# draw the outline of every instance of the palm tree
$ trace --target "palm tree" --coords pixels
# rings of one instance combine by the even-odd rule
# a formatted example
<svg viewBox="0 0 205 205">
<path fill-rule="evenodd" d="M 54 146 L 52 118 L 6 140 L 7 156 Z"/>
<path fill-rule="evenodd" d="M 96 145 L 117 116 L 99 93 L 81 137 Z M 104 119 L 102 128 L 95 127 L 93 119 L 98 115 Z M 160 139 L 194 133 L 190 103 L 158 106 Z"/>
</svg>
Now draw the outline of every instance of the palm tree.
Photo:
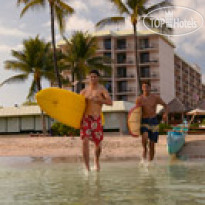
<svg viewBox="0 0 205 205">
<path fill-rule="evenodd" d="M 97 47 L 97 43 L 96 38 L 92 36 L 86 32 L 85 33 L 81 31 L 76 31 L 72 36 L 70 40 L 69 40 L 64 37 L 65 43 L 64 48 L 64 57 L 63 62 L 71 72 L 72 80 L 72 90 L 74 90 L 74 85 L 73 85 L 75 78 L 79 81 L 79 86 L 78 91 L 83 88 L 82 87 L 82 80 L 85 79 L 90 70 L 95 69 L 109 73 L 111 72 L 111 68 L 109 64 L 110 64 L 111 60 L 107 57 L 103 56 L 98 56 L 96 55 Z"/>
<path fill-rule="evenodd" d="M 49 5 L 50 11 L 51 31 L 52 40 L 53 54 L 54 68 L 59 87 L 62 87 L 62 81 L 61 83 L 60 73 L 57 64 L 56 48 L 55 31 L 55 17 L 57 20 L 57 24 L 58 22 L 60 32 L 61 34 L 64 32 L 65 28 L 65 20 L 68 15 L 74 13 L 74 9 L 62 0 L 17 0 L 17 5 L 24 4 L 25 6 L 22 11 L 20 15 L 21 17 L 26 13 L 28 9 L 32 9 L 41 7 L 45 7 L 46 3 L 50 4 Z"/>
<path fill-rule="evenodd" d="M 52 81 L 55 79 L 55 75 L 53 72 L 53 65 L 51 48 L 51 44 L 47 43 L 42 40 L 41 41 L 37 35 L 34 39 L 32 38 L 23 41 L 23 47 L 22 51 L 20 51 L 12 50 L 11 53 L 14 58 L 14 60 L 9 60 L 5 61 L 5 69 L 11 70 L 19 72 L 20 70 L 20 74 L 18 74 L 7 79 L 0 84 L 0 86 L 4 85 L 4 84 L 20 82 L 25 82 L 31 75 L 32 77 L 32 82 L 26 99 L 33 100 L 36 92 L 41 90 L 42 88 L 41 82 L 42 78 Z M 42 112 L 43 130 L 44 134 L 46 131 L 46 126 L 44 116 Z"/>
<path fill-rule="evenodd" d="M 137 25 L 138 21 L 143 20 L 145 21 L 147 25 L 152 25 L 153 20 L 147 16 L 145 19 L 144 16 L 145 15 L 158 8 L 159 8 L 172 5 L 169 1 L 165 0 L 153 5 L 149 7 L 146 7 L 149 0 L 109 0 L 110 2 L 114 4 L 118 11 L 121 16 L 115 16 L 106 18 L 98 22 L 96 25 L 97 28 L 103 27 L 106 25 L 124 23 L 125 21 L 125 17 L 121 15 L 129 16 L 133 29 L 134 49 L 134 55 L 137 57 L 134 60 L 136 67 L 136 71 L 137 75 L 136 82 L 139 94 L 143 93 L 142 92 L 141 87 L 140 76 L 140 72 L 137 54 L 138 47 L 137 30 Z M 161 29 L 171 31 L 171 30 L 165 23 Z"/>
</svg>

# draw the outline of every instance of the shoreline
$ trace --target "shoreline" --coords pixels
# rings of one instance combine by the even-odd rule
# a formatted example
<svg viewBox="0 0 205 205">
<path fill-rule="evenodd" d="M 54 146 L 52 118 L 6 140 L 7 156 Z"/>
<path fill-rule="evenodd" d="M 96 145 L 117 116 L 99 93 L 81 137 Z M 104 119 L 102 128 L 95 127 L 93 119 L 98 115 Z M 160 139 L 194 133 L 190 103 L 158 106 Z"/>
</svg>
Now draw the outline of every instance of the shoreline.
<svg viewBox="0 0 205 205">
<path fill-rule="evenodd" d="M 63 158 L 71 162 L 82 161 L 82 140 L 78 137 L 70 138 L 72 137 L 31 137 L 28 135 L 11 135 L 7 136 L 3 135 L 0 135 L 0 157 L 44 157 L 59 158 Z M 112 161 L 139 160 L 141 159 L 142 149 L 141 142 L 141 138 L 134 138 L 128 135 L 122 136 L 105 135 L 102 145 L 103 151 L 102 149 L 101 160 L 104 161 Z M 180 151 L 179 156 L 182 159 L 205 159 L 205 135 L 188 135 L 186 138 L 186 143 L 182 150 Z M 156 145 L 156 160 L 168 160 L 170 157 L 167 152 L 166 141 L 166 135 L 162 135 L 159 137 L 159 141 Z M 93 144 L 91 141 L 90 146 L 90 157 L 93 158 Z"/>
</svg>

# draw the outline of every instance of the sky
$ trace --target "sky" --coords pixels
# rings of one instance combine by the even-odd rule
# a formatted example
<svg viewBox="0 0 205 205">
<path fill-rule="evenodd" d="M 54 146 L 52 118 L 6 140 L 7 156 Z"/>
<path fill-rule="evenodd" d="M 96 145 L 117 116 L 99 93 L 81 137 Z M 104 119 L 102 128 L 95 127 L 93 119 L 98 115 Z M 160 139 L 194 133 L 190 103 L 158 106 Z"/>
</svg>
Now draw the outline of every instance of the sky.
<svg viewBox="0 0 205 205">
<path fill-rule="evenodd" d="M 5 70 L 3 61 L 11 59 L 11 49 L 17 50 L 21 50 L 23 40 L 38 35 L 43 39 L 50 42 L 50 28 L 49 11 L 48 7 L 38 10 L 30 10 L 20 19 L 20 14 L 22 7 L 17 7 L 16 2 L 18 0 L 0 0 L 1 5 L 0 10 L 0 82 L 17 73 L 12 71 Z M 112 4 L 107 0 L 64 0 L 75 9 L 75 14 L 67 18 L 66 23 L 66 30 L 65 34 L 68 38 L 73 31 L 80 30 L 91 32 L 95 30 L 95 24 L 100 20 L 106 17 L 116 15 L 117 13 Z M 190 63 L 196 63 L 201 67 L 203 83 L 205 80 L 205 62 L 204 58 L 205 48 L 205 25 L 201 29 L 194 33 L 184 36 L 174 37 L 170 38 L 176 43 L 176 52 L 183 57 Z M 21 104 L 26 101 L 29 86 L 31 82 L 31 77 L 28 81 L 23 83 L 9 84 L 0 87 L 0 106 L 12 106 L 15 104 Z M 202 14 L 205 14 L 205 0 L 181 0 L 179 1 L 174 1 L 174 4 L 194 9 Z M 119 29 L 131 29 L 131 25 L 129 23 L 129 19 L 127 19 L 125 25 L 126 26 L 117 26 L 106 28 L 104 29 L 110 29 L 114 30 Z M 43 83 L 43 87 L 47 87 L 50 85 L 45 80 Z M 56 29 L 57 42 L 61 37 Z M 153 0 L 154 3 L 160 0 Z"/>
</svg>

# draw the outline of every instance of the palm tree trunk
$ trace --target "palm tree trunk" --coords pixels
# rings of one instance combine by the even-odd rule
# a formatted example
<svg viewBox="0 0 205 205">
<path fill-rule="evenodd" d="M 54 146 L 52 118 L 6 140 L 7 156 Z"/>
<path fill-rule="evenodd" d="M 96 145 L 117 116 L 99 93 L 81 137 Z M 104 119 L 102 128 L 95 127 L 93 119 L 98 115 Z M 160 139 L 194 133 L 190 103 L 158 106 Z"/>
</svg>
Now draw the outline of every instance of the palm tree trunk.
<svg viewBox="0 0 205 205">
<path fill-rule="evenodd" d="M 45 116 L 42 110 L 41 111 L 42 126 L 42 130 L 44 135 L 48 134 L 47 133 L 46 128 L 46 121 Z M 38 73 L 36 73 L 36 80 L 35 78 L 37 85 L 38 92 L 39 91 L 42 89 L 40 81 L 40 77 Z"/>
<path fill-rule="evenodd" d="M 72 83 L 72 92 L 74 92 L 74 80 L 75 80 L 74 76 L 74 72 L 72 70 L 72 81 L 71 79 Z"/>
<path fill-rule="evenodd" d="M 53 48 L 53 54 L 54 68 L 56 75 L 57 81 L 60 88 L 62 88 L 62 84 L 61 82 L 60 75 L 57 65 L 56 47 L 55 34 L 54 16 L 54 8 L 52 4 L 53 3 L 50 3 L 50 7 L 51 27 L 52 44 Z"/>
<path fill-rule="evenodd" d="M 72 63 L 71 73 L 71 77 L 72 89 L 73 93 L 75 91 L 75 87 L 74 83 L 75 79 L 75 71 L 74 73 L 75 67 L 75 63 Z"/>
<path fill-rule="evenodd" d="M 134 62 L 136 63 L 136 75 L 137 73 L 136 80 L 136 87 L 138 88 L 136 92 L 136 94 L 137 96 L 141 94 L 142 92 L 140 77 L 139 63 L 138 56 L 138 44 L 137 29 L 137 23 L 133 23 L 134 37 L 134 54 L 135 58 Z"/>
<path fill-rule="evenodd" d="M 82 88 L 82 77 L 80 75 L 78 84 L 77 89 L 77 93 L 81 93 L 80 92 Z"/>
</svg>

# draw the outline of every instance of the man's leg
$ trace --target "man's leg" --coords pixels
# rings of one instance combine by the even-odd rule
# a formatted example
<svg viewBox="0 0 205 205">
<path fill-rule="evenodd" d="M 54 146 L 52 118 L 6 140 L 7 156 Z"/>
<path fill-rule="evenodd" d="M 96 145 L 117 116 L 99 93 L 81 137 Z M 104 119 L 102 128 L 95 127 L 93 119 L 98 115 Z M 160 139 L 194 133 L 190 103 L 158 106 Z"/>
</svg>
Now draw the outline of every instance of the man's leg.
<svg viewBox="0 0 205 205">
<path fill-rule="evenodd" d="M 94 162 L 95 166 L 95 167 L 98 172 L 100 169 L 100 165 L 99 160 L 101 152 L 102 149 L 100 143 L 99 145 L 95 145 Z"/>
<path fill-rule="evenodd" d="M 87 170 L 89 171 L 90 170 L 89 159 L 89 140 L 86 136 L 83 140 L 83 159 Z"/>
<path fill-rule="evenodd" d="M 143 150 L 142 157 L 145 161 L 146 160 L 147 154 L 147 144 L 148 136 L 148 132 L 144 132 L 142 135 L 142 144 Z"/>
<path fill-rule="evenodd" d="M 152 161 L 154 159 L 155 151 L 155 143 L 153 141 L 149 141 L 149 161 Z"/>
</svg>

